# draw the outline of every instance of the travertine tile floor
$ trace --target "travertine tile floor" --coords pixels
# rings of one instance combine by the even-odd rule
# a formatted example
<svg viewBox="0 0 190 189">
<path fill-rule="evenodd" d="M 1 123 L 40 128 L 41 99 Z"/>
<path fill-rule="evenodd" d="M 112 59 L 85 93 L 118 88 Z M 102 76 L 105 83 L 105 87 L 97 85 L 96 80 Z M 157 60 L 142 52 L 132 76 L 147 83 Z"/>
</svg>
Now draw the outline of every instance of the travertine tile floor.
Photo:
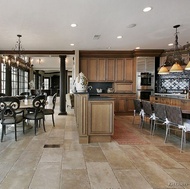
<svg viewBox="0 0 190 189">
<path fill-rule="evenodd" d="M 24 136 L 22 132 L 18 132 L 18 141 L 14 142 L 14 133 L 9 130 L 3 141 L 5 142 L 0 143 L 0 188 L 4 189 L 92 189 L 155 189 L 190 188 L 190 142 L 186 144 L 183 154 L 179 152 L 180 139 L 176 137 L 170 136 L 168 143 L 164 145 L 164 133 L 159 129 L 156 131 L 155 136 L 150 136 L 148 127 L 140 130 L 137 124 L 132 125 L 132 116 L 124 117 L 115 117 L 115 119 L 121 119 L 126 120 L 126 124 L 129 124 L 147 140 L 151 144 L 141 145 L 119 145 L 114 141 L 107 143 L 78 144 L 78 136 L 73 109 L 68 109 L 68 116 L 59 116 L 59 106 L 57 103 L 55 116 L 56 127 L 52 126 L 51 116 L 46 117 L 46 133 L 40 127 L 36 136 L 34 136 L 34 130 L 29 128 Z M 44 144 L 60 144 L 60 148 L 44 148 Z"/>
</svg>

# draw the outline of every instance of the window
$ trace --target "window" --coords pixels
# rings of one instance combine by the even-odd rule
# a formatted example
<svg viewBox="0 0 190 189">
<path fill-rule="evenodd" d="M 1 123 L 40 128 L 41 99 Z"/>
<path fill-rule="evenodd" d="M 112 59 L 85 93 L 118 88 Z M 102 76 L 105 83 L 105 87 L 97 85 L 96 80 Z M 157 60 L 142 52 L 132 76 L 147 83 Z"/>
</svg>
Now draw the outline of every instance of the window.
<svg viewBox="0 0 190 189">
<path fill-rule="evenodd" d="M 27 92 L 28 90 L 28 82 L 29 84 L 28 79 L 28 72 L 23 70 L 19 70 L 19 94 L 23 92 Z"/>
<path fill-rule="evenodd" d="M 13 67 L 11 67 L 11 82 L 12 86 L 11 84 L 12 90 L 11 94 L 12 92 L 12 96 L 14 96 L 18 95 L 18 75 L 17 68 Z"/>
<path fill-rule="evenodd" d="M 47 90 L 48 90 L 50 85 L 49 84 L 50 79 L 48 78 L 44 78 L 44 89 Z"/>
<path fill-rule="evenodd" d="M 2 62 L 1 64 L 1 93 L 5 93 L 6 95 L 5 83 L 6 85 L 6 67 Z"/>
</svg>

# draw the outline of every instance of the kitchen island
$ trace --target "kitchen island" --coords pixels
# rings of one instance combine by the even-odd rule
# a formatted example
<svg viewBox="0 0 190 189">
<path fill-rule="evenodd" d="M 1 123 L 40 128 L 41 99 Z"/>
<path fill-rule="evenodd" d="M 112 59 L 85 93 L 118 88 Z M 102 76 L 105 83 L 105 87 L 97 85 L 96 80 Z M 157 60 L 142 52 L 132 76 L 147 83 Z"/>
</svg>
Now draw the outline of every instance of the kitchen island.
<svg viewBox="0 0 190 189">
<path fill-rule="evenodd" d="M 151 95 L 150 98 L 150 102 L 155 103 L 153 102 L 158 103 L 167 104 L 169 105 L 180 106 L 182 110 L 182 111 L 186 112 L 185 111 L 190 113 L 190 100 L 187 94 L 175 94 L 159 93 L 155 93 L 155 95 Z"/>
<path fill-rule="evenodd" d="M 74 108 L 76 119 L 78 129 L 79 137 L 79 143 L 83 143 L 104 142 L 110 142 L 114 131 L 114 99 L 112 98 L 97 96 L 91 96 L 90 97 L 88 93 L 76 93 L 74 94 L 75 98 L 74 102 L 75 102 Z"/>
</svg>

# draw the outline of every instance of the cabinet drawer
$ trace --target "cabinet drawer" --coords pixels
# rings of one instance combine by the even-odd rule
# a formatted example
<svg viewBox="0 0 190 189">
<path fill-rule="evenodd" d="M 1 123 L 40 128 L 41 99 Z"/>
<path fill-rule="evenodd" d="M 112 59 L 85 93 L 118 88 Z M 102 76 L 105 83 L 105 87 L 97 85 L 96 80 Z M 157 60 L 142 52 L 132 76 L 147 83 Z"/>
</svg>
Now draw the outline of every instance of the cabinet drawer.
<svg viewBox="0 0 190 189">
<path fill-rule="evenodd" d="M 132 83 L 115 83 L 114 86 L 115 92 L 119 92 L 126 93 L 124 92 L 128 93 L 126 92 L 132 92 L 133 91 L 133 87 Z"/>
</svg>

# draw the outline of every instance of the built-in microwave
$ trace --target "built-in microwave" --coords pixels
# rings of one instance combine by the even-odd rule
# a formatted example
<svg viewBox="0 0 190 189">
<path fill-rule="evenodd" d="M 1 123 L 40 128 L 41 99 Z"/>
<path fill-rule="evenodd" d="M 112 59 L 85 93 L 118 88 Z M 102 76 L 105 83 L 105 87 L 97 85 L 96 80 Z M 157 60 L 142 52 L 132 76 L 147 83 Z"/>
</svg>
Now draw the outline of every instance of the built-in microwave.
<svg viewBox="0 0 190 189">
<path fill-rule="evenodd" d="M 140 76 L 140 85 L 143 86 L 151 86 L 151 83 L 152 77 L 151 73 L 143 72 L 145 73 L 141 73 Z"/>
</svg>

